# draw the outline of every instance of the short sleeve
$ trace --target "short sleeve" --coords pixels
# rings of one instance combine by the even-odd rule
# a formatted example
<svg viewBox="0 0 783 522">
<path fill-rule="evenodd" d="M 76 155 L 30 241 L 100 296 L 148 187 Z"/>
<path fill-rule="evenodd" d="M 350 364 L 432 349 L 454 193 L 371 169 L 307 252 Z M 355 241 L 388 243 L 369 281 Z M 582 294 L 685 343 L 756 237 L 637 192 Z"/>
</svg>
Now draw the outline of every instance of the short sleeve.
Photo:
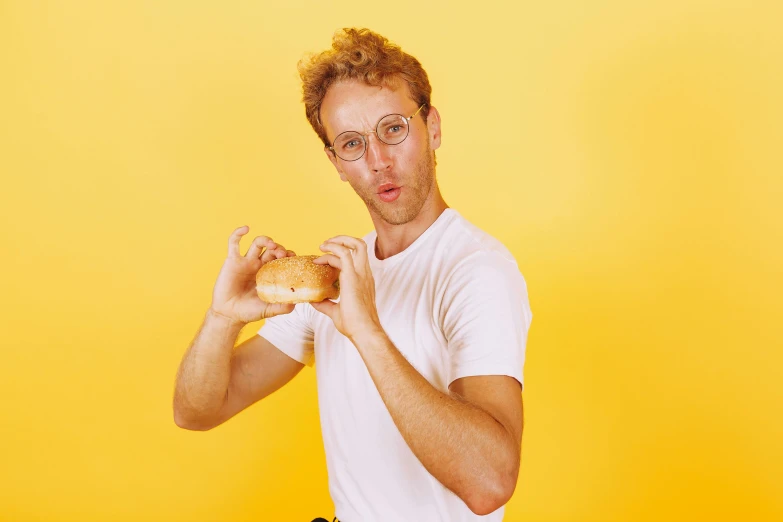
<svg viewBox="0 0 783 522">
<path fill-rule="evenodd" d="M 311 306 L 304 304 L 296 304 L 292 313 L 280 315 L 266 319 L 257 334 L 266 339 L 281 351 L 293 359 L 312 368 L 314 361 L 314 334 L 312 324 Z"/>
<path fill-rule="evenodd" d="M 481 251 L 469 256 L 456 265 L 449 278 L 444 291 L 439 315 L 450 358 L 449 384 L 458 378 L 480 375 L 507 375 L 515 378 L 524 386 L 523 373 L 528 332 L 532 319 L 526 283 L 515 261 L 493 251 Z"/>
</svg>

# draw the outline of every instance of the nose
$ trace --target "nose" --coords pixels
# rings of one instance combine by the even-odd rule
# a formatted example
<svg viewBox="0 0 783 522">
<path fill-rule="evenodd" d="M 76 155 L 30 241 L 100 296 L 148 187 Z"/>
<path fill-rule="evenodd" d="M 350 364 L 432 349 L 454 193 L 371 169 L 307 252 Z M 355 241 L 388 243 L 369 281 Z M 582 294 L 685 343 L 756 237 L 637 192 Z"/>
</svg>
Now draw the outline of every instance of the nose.
<svg viewBox="0 0 783 522">
<path fill-rule="evenodd" d="M 392 164 L 389 148 L 390 146 L 378 139 L 377 135 L 373 132 L 366 136 L 366 144 L 367 150 L 365 151 L 367 164 L 370 169 L 376 172 L 387 170 Z"/>
</svg>

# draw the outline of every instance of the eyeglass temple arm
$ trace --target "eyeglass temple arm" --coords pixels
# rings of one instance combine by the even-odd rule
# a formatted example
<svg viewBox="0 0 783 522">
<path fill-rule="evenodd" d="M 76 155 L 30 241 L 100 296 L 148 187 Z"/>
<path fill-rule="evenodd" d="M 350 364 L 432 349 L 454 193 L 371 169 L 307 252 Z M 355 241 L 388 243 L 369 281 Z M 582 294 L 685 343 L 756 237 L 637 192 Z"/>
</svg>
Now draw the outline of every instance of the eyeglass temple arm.
<svg viewBox="0 0 783 522">
<path fill-rule="evenodd" d="M 411 119 L 419 113 L 424 106 L 426 106 L 426 102 L 419 107 L 415 113 L 408 118 L 406 119 L 409 120 Z"/>
</svg>

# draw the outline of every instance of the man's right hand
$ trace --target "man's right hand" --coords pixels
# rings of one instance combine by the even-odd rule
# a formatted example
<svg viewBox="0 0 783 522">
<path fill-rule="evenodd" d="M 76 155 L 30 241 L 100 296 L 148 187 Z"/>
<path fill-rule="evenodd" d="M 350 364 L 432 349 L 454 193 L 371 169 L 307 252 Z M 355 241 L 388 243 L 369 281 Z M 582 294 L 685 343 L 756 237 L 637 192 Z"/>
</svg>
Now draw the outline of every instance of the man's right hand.
<svg viewBox="0 0 783 522">
<path fill-rule="evenodd" d="M 245 324 L 281 314 L 289 313 L 294 310 L 294 304 L 266 303 L 257 296 L 255 277 L 259 269 L 268 262 L 274 259 L 296 256 L 294 252 L 286 249 L 265 236 L 259 236 L 254 239 L 245 256 L 240 255 L 240 238 L 249 231 L 249 227 L 244 226 L 237 229 L 231 234 L 228 244 L 228 255 L 221 269 L 214 288 L 211 309 L 216 313 L 238 323 Z"/>
</svg>

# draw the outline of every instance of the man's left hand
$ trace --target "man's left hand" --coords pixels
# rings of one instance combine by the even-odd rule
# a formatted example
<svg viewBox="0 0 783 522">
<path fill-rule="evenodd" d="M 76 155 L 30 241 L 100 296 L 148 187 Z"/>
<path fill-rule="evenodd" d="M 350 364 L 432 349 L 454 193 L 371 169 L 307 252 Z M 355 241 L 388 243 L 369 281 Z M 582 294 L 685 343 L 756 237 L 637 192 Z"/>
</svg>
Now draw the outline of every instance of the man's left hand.
<svg viewBox="0 0 783 522">
<path fill-rule="evenodd" d="M 367 245 L 363 240 L 348 236 L 336 236 L 324 242 L 320 247 L 323 252 L 332 252 L 315 259 L 315 264 L 327 264 L 340 270 L 339 278 L 340 290 L 339 304 L 328 300 L 317 303 L 311 303 L 316 310 L 330 317 L 338 331 L 353 341 L 360 335 L 383 331 L 378 316 L 375 300 L 375 285 L 367 254 Z"/>
</svg>

